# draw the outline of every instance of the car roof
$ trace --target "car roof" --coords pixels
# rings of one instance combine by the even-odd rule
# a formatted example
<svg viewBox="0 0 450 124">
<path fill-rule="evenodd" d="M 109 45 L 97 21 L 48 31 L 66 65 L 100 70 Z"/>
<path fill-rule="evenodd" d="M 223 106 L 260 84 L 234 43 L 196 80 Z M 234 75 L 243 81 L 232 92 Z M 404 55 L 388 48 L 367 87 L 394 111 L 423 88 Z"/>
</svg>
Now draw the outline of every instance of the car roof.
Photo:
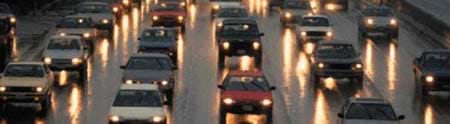
<svg viewBox="0 0 450 124">
<path fill-rule="evenodd" d="M 259 70 L 247 71 L 234 70 L 229 72 L 229 76 L 250 76 L 255 77 L 260 76 L 264 76 L 264 74 L 260 71 Z"/>
<path fill-rule="evenodd" d="M 232 19 L 225 19 L 223 22 L 223 24 L 227 24 L 240 23 L 250 24 L 254 24 L 258 23 L 253 19 L 243 18 L 234 18 Z"/>
<path fill-rule="evenodd" d="M 80 36 L 72 35 L 60 36 L 62 35 L 54 35 L 53 37 L 52 35 L 50 39 L 81 39 L 81 37 Z"/>
<path fill-rule="evenodd" d="M 429 49 L 431 50 L 426 50 L 422 52 L 424 53 L 450 53 L 450 49 Z"/>
<path fill-rule="evenodd" d="M 154 84 L 122 84 L 120 88 L 120 90 L 158 90 L 158 85 Z"/>
<path fill-rule="evenodd" d="M 105 2 L 101 2 L 98 1 L 94 2 L 84 2 L 80 4 L 84 4 L 97 5 L 109 5 L 109 4 Z"/>
<path fill-rule="evenodd" d="M 379 104 L 391 104 L 388 101 L 382 98 L 359 98 L 351 97 L 353 98 L 349 98 L 349 102 L 352 103 L 364 103 Z"/>
<path fill-rule="evenodd" d="M 39 61 L 20 61 L 16 62 L 11 62 L 7 64 L 10 65 L 25 65 L 23 64 L 28 65 L 44 65 L 44 63 Z"/>
<path fill-rule="evenodd" d="M 328 16 L 322 15 L 304 15 L 303 18 L 313 17 L 322 18 L 327 18 L 328 20 Z"/>
<path fill-rule="evenodd" d="M 160 53 L 137 53 L 139 54 L 134 54 L 130 56 L 130 58 L 133 57 L 161 57 L 168 58 L 170 57 L 166 54 Z"/>
</svg>

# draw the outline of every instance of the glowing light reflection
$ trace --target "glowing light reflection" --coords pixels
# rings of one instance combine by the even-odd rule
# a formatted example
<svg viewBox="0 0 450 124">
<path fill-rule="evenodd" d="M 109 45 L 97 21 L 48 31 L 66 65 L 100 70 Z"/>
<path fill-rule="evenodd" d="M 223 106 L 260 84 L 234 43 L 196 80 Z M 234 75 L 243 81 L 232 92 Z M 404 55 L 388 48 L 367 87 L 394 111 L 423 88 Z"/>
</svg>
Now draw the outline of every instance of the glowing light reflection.
<svg viewBox="0 0 450 124">
<path fill-rule="evenodd" d="M 68 107 L 69 114 L 71 118 L 71 123 L 74 124 L 78 124 L 79 122 L 79 117 L 81 110 L 81 93 L 79 87 L 78 87 L 75 85 L 72 89 L 71 94 L 70 92 L 69 105 L 69 109 Z"/>
<path fill-rule="evenodd" d="M 428 104 L 425 109 L 425 113 L 424 114 L 425 118 L 424 120 L 424 124 L 434 124 L 434 122 L 433 118 L 434 118 L 432 106 Z"/>
<path fill-rule="evenodd" d="M 388 68 L 388 76 L 389 90 L 394 90 L 395 88 L 395 83 L 397 79 L 396 78 L 396 66 L 397 62 L 396 57 L 396 48 L 394 44 L 390 44 L 389 50 L 389 54 L 388 65 L 387 64 Z M 391 91 L 390 93 L 392 93 Z"/>
<path fill-rule="evenodd" d="M 324 95 L 322 91 L 318 91 L 317 100 L 315 102 L 315 106 L 314 111 L 315 109 L 314 116 L 314 124 L 329 124 L 329 122 L 327 114 L 329 109 L 328 110 L 327 102 Z"/>
</svg>

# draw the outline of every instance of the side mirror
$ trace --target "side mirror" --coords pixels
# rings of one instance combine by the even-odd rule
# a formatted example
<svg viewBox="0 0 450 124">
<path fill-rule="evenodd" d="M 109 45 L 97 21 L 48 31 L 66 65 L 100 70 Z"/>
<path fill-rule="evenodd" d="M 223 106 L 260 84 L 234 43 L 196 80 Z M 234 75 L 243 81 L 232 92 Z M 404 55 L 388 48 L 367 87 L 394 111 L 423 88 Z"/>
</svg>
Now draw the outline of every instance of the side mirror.
<svg viewBox="0 0 450 124">
<path fill-rule="evenodd" d="M 343 118 L 344 116 L 344 114 L 343 113 L 339 113 L 336 115 L 340 118 Z"/>
<path fill-rule="evenodd" d="M 264 33 L 260 33 L 259 36 L 264 36 L 265 34 Z"/>
<path fill-rule="evenodd" d="M 404 115 L 399 115 L 398 118 L 398 120 L 402 120 L 406 118 L 405 117 Z"/>
<path fill-rule="evenodd" d="M 123 64 L 121 67 L 120 65 L 120 69 L 125 69 L 125 66 Z"/>
<path fill-rule="evenodd" d="M 270 88 L 271 91 L 276 90 L 276 87 L 273 86 L 271 87 Z"/>
<path fill-rule="evenodd" d="M 225 86 L 221 85 L 216 86 L 220 89 L 224 89 L 224 87 Z"/>
</svg>

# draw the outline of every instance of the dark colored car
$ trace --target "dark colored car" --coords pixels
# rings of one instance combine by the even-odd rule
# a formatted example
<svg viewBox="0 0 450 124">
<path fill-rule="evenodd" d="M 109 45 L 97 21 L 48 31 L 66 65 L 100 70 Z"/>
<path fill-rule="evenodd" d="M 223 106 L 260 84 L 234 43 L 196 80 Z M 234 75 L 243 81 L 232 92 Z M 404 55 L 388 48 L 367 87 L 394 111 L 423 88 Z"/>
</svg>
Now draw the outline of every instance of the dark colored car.
<svg viewBox="0 0 450 124">
<path fill-rule="evenodd" d="M 285 26 L 288 24 L 291 24 L 297 22 L 301 20 L 302 16 L 309 14 L 312 14 L 312 9 L 310 5 L 309 1 L 290 0 L 286 0 L 282 6 L 281 5 L 282 16 L 280 16 L 280 21 L 284 27 Z"/>
<path fill-rule="evenodd" d="M 424 95 L 428 95 L 429 90 L 430 91 L 450 91 L 450 50 L 446 49 L 444 50 L 428 50 L 423 52 L 421 56 L 417 58 L 413 61 L 414 69 L 415 81 L 417 89 Z"/>
<path fill-rule="evenodd" d="M 270 86 L 263 73 L 259 71 L 231 71 L 226 77 L 221 85 L 217 86 L 221 89 L 220 94 L 220 124 L 226 124 L 226 117 L 227 113 L 240 114 L 261 114 L 266 115 L 266 123 L 272 124 L 272 110 L 273 102 L 272 95 L 271 91 L 275 90 L 275 87 Z"/>
<path fill-rule="evenodd" d="M 16 18 L 7 4 L 3 3 L 0 2 L 0 19 L 3 20 L 3 19 L 7 20 L 7 23 L 6 24 L 9 29 L 7 30 L 11 31 L 11 30 L 15 29 L 16 25 L 16 20 L 17 22 Z"/>
<path fill-rule="evenodd" d="M 159 3 L 154 6 L 151 11 L 151 15 L 153 23 L 152 22 L 152 26 L 175 27 L 181 27 L 181 29 L 184 33 L 185 29 L 186 13 L 186 12 L 184 8 L 180 3 L 172 2 L 167 2 L 165 3 Z"/>
<path fill-rule="evenodd" d="M 391 39 L 396 39 L 398 38 L 399 30 L 399 26 L 398 22 L 391 9 L 385 6 L 380 6 L 382 7 L 369 7 L 362 11 L 362 14 L 359 19 L 358 26 L 358 33 L 359 31 L 358 40 L 363 42 L 365 38 L 370 38 L 385 37 L 392 41 Z"/>
<path fill-rule="evenodd" d="M 222 27 L 218 28 L 216 33 L 216 37 L 218 42 L 219 48 L 219 59 L 218 64 L 219 62 L 219 67 L 224 67 L 225 59 L 226 56 L 242 56 L 246 55 L 251 56 L 255 58 L 255 62 L 257 66 L 261 66 L 262 62 L 262 45 L 260 37 L 264 35 L 263 33 L 259 32 L 258 26 L 256 21 L 251 19 L 225 19 L 223 23 Z"/>
<path fill-rule="evenodd" d="M 13 41 L 14 33 L 10 31 L 10 25 L 8 25 L 9 21 L 8 19 L 0 19 L 0 57 L 0 62 L 3 63 L 7 63 L 7 59 L 8 61 L 9 57 L 11 57 L 13 45 Z"/>
<path fill-rule="evenodd" d="M 269 9 L 272 9 L 274 7 L 281 7 L 286 0 L 269 0 Z"/>
<path fill-rule="evenodd" d="M 187 10 L 188 10 L 188 4 L 187 0 L 159 0 L 158 2 L 166 3 L 167 2 L 173 2 L 178 3 Z M 193 0 L 192 2 L 194 2 Z"/>
<path fill-rule="evenodd" d="M 337 114 L 338 116 L 337 124 L 396 124 L 400 123 L 399 121 L 404 119 L 406 117 L 403 115 L 397 115 L 394 110 L 391 104 L 387 100 L 380 98 L 349 98 L 342 106 L 340 112 Z"/>
<path fill-rule="evenodd" d="M 349 1 L 347 0 L 321 0 L 322 9 L 323 8 L 325 8 L 325 10 L 330 10 L 332 11 L 340 9 L 340 10 L 344 11 L 348 11 L 349 7 Z"/>
<path fill-rule="evenodd" d="M 139 42 L 138 53 L 150 53 L 154 52 L 158 53 L 162 53 L 166 54 L 170 56 L 175 65 L 178 61 L 177 50 L 177 29 L 173 28 L 151 27 L 146 29 L 142 32 L 140 37 L 138 38 Z"/>
<path fill-rule="evenodd" d="M 311 76 L 313 76 L 314 83 L 315 87 L 320 86 L 320 78 L 324 77 L 343 78 L 348 78 L 353 79 L 353 82 L 358 86 L 362 86 L 363 81 L 364 77 L 363 65 L 361 61 L 359 53 L 357 53 L 351 43 L 345 43 L 341 41 L 333 41 L 329 42 L 323 42 L 319 43 L 315 49 L 315 51 L 311 57 L 312 66 L 311 69 Z"/>
</svg>

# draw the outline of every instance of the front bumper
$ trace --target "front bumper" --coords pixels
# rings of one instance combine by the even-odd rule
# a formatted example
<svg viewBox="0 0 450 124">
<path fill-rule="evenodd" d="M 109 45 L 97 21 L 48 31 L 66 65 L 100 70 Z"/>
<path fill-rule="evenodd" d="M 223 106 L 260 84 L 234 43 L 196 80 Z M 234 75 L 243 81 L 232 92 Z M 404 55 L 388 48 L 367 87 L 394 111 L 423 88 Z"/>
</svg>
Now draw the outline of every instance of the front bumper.
<svg viewBox="0 0 450 124">
<path fill-rule="evenodd" d="M 171 27 L 183 27 L 185 26 L 185 22 L 184 20 L 182 21 L 176 20 L 177 19 L 173 20 L 154 20 L 152 25 L 154 26 L 158 26 Z"/>
<path fill-rule="evenodd" d="M 385 27 L 379 26 L 381 27 L 364 26 L 363 30 L 367 35 L 368 36 L 388 35 L 398 35 L 398 26 L 389 26 Z"/>
<path fill-rule="evenodd" d="M 314 73 L 315 76 L 325 77 L 342 78 L 349 78 L 358 77 L 362 77 L 364 74 L 363 70 L 343 70 L 327 69 L 316 69 Z"/>
<path fill-rule="evenodd" d="M 4 104 L 15 103 L 34 103 L 38 104 L 47 99 L 47 95 L 46 95 L 42 93 L 19 93 L 16 92 L 12 93 L 0 93 L 0 103 Z"/>
<path fill-rule="evenodd" d="M 74 71 L 78 71 L 84 69 L 83 66 L 84 63 L 76 64 L 72 64 L 72 60 L 62 60 L 52 59 L 52 62 L 49 64 L 47 64 L 50 69 L 54 71 L 57 70 L 55 71 L 61 70 Z"/>
<path fill-rule="evenodd" d="M 431 82 L 432 83 L 426 82 L 422 77 L 422 88 L 427 90 L 436 91 L 450 91 L 450 76 L 446 76 L 442 77 L 435 77 L 435 81 Z"/>
<path fill-rule="evenodd" d="M 259 103 L 251 103 L 245 102 L 247 103 L 241 103 L 237 102 L 230 105 L 226 105 L 222 103 L 222 105 L 221 106 L 223 111 L 235 114 L 265 114 L 272 111 L 272 105 L 268 106 L 264 106 Z"/>
</svg>

